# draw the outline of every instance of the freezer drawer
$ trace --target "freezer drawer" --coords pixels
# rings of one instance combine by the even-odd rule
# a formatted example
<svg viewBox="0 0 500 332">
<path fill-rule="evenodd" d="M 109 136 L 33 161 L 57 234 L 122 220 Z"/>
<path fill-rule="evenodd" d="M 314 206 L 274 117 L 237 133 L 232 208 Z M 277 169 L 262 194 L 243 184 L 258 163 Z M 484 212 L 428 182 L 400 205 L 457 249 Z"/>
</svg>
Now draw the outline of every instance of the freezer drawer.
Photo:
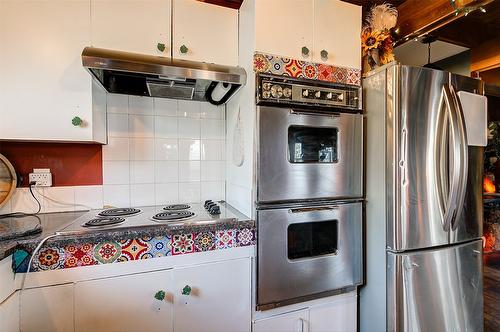
<svg viewBox="0 0 500 332">
<path fill-rule="evenodd" d="M 387 257 L 387 327 L 389 331 L 483 331 L 483 294 L 482 271 L 482 240 L 477 240 L 468 243 L 430 250 L 399 254 L 388 252 Z"/>
</svg>

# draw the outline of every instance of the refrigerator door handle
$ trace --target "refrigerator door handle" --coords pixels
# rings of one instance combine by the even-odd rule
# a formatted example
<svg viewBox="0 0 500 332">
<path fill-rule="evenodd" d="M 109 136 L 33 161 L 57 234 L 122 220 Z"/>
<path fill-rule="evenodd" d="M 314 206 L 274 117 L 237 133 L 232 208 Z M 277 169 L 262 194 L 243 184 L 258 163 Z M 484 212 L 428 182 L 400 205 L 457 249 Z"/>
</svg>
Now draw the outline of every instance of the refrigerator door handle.
<svg viewBox="0 0 500 332">
<path fill-rule="evenodd" d="M 450 88 L 454 102 L 454 111 L 456 112 L 458 140 L 460 141 L 459 148 L 459 176 L 458 193 L 456 199 L 456 209 L 453 217 L 451 226 L 454 231 L 457 227 L 456 221 L 459 219 L 463 210 L 463 204 L 466 192 L 468 171 L 468 148 L 466 128 L 464 115 L 461 103 L 457 94 L 452 85 Z"/>
<path fill-rule="evenodd" d="M 431 155 L 434 172 L 434 180 L 432 181 L 435 186 L 435 190 L 437 198 L 438 206 L 442 220 L 442 226 L 444 231 L 449 231 L 450 224 L 446 222 L 444 217 L 450 194 L 449 189 L 448 153 L 447 149 L 449 132 L 448 133 L 449 121 L 449 115 L 450 113 L 448 104 L 450 103 L 445 100 L 446 93 L 444 87 L 441 96 L 439 112 L 437 117 L 434 141 L 432 145 L 434 147 L 432 157 Z"/>
<path fill-rule="evenodd" d="M 448 84 L 443 84 L 443 98 L 447 111 L 447 115 L 450 121 L 451 134 L 450 149 L 452 153 L 451 162 L 452 163 L 449 194 L 444 213 L 443 222 L 443 227 L 445 231 L 449 231 L 456 212 L 461 182 L 460 178 L 462 170 L 461 161 L 462 157 L 461 153 L 461 139 L 459 131 L 460 124 L 459 121 L 457 107 L 456 103 L 453 97 L 452 87 Z"/>
</svg>

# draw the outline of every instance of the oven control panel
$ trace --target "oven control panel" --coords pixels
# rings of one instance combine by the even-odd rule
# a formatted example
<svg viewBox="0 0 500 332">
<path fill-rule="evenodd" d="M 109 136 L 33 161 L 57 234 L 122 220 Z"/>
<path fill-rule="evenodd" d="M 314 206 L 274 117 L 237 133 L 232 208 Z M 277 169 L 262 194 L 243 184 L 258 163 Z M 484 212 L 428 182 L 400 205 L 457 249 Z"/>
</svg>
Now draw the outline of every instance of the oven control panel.
<svg viewBox="0 0 500 332">
<path fill-rule="evenodd" d="M 330 106 L 355 109 L 357 110 L 361 109 L 361 88 L 356 86 L 328 83 L 320 81 L 302 80 L 294 79 L 280 76 L 264 75 L 257 75 L 257 102 L 285 103 L 289 104 L 306 105 L 315 105 Z"/>
</svg>

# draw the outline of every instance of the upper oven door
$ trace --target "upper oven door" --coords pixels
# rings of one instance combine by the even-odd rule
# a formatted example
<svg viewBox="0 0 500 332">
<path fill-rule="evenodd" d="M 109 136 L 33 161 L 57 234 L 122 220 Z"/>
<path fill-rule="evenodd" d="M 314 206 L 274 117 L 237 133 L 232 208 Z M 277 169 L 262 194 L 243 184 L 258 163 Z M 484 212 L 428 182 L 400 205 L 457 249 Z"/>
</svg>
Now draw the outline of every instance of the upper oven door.
<svg viewBox="0 0 500 332">
<path fill-rule="evenodd" d="M 258 117 L 257 198 L 258 203 L 318 199 L 362 198 L 363 131 L 362 133 L 363 120 L 361 114 L 339 113 L 314 113 L 310 111 L 304 112 L 289 108 L 258 106 Z"/>
</svg>

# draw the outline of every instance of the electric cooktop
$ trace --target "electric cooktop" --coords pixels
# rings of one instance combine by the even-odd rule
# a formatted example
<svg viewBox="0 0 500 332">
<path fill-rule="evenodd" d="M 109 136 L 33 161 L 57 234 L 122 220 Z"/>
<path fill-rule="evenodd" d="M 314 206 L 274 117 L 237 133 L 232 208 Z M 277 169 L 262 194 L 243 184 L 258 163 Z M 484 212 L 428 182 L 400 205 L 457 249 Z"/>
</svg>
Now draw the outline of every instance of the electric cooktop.
<svg viewBox="0 0 500 332">
<path fill-rule="evenodd" d="M 209 224 L 217 222 L 244 220 L 250 219 L 222 200 L 217 202 L 209 200 L 201 204 L 176 204 L 161 206 L 151 206 L 128 208 L 116 208 L 96 210 L 92 210 L 77 219 L 71 224 L 55 233 L 60 235 L 77 234 L 114 229 L 153 226 L 161 224 L 176 225 L 181 225 L 186 223 L 199 224 Z"/>
</svg>

